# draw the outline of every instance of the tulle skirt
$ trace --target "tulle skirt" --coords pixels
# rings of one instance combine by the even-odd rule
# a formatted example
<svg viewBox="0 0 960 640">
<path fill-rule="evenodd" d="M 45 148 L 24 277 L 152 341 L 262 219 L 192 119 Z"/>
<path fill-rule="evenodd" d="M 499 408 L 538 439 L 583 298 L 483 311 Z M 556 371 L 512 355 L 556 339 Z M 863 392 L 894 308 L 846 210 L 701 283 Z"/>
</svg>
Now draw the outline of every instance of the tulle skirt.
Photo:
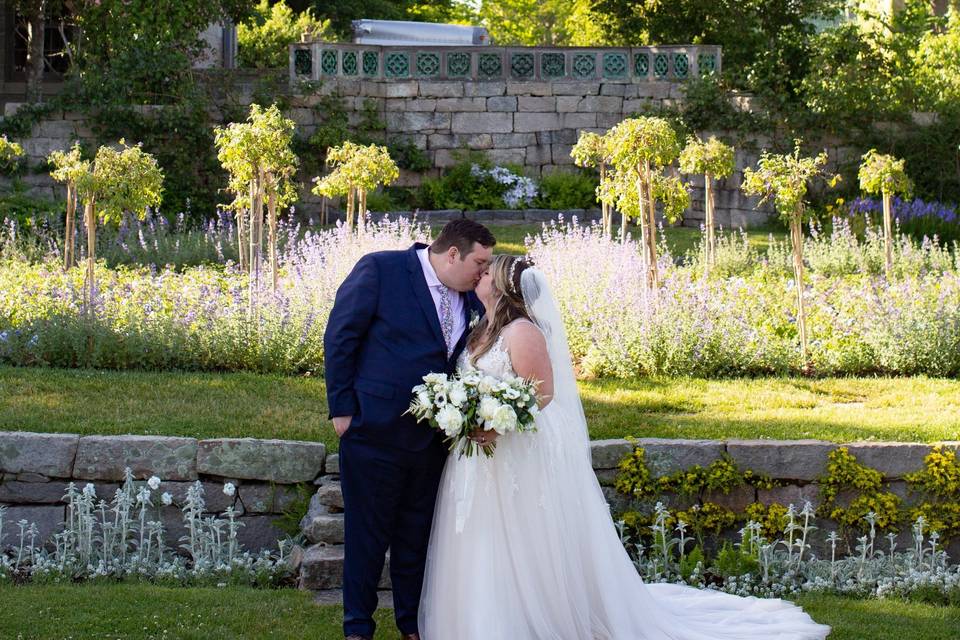
<svg viewBox="0 0 960 640">
<path fill-rule="evenodd" d="M 494 457 L 449 458 L 442 476 L 429 547 L 419 615 L 420 636 L 425 640 L 823 640 L 831 628 L 816 623 L 797 606 L 779 599 L 744 598 L 718 592 L 676 585 L 644 584 L 620 542 L 591 464 L 588 442 L 571 439 L 569 434 L 579 429 L 576 415 L 553 402 L 537 417 L 538 432 L 501 436 Z"/>
</svg>

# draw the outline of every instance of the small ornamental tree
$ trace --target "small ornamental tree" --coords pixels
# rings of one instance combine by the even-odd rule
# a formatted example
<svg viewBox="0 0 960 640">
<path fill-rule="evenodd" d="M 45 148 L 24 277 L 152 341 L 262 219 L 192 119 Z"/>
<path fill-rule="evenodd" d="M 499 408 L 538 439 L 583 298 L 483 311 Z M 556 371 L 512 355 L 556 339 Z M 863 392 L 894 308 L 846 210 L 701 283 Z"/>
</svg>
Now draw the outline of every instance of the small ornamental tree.
<svg viewBox="0 0 960 640">
<path fill-rule="evenodd" d="M 600 176 L 600 184 L 597 189 L 597 194 L 601 204 L 602 216 L 602 230 L 604 237 L 612 237 L 612 222 L 613 208 L 609 198 L 603 196 L 608 179 L 609 158 L 608 139 L 596 133 L 584 131 L 580 133 L 577 143 L 572 149 L 571 156 L 577 166 L 597 168 Z"/>
<path fill-rule="evenodd" d="M 625 119 L 608 132 L 610 159 L 616 174 L 612 180 L 612 191 L 616 198 L 618 210 L 624 215 L 638 218 L 641 226 L 641 243 L 644 248 L 644 262 L 648 272 L 648 285 L 654 289 L 658 288 L 656 229 L 656 203 L 659 199 L 664 205 L 664 215 L 670 224 L 679 220 L 689 203 L 689 197 L 684 186 L 677 177 L 665 175 L 665 170 L 677 157 L 680 151 L 675 132 L 667 120 L 653 116 Z M 625 223 L 621 231 L 621 238 L 625 239 Z"/>
<path fill-rule="evenodd" d="M 75 265 L 75 236 L 76 214 L 78 199 L 77 184 L 84 176 L 90 172 L 90 161 L 81 159 L 81 151 L 79 143 L 75 142 L 69 152 L 57 150 L 52 152 L 47 158 L 48 162 L 53 168 L 49 175 L 56 181 L 66 185 L 66 210 L 64 256 L 64 269 L 68 270 Z"/>
<path fill-rule="evenodd" d="M 334 169 L 324 177 L 314 177 L 315 186 L 312 192 L 323 197 L 346 196 L 346 224 L 351 230 L 356 219 L 362 224 L 366 210 L 366 202 L 367 194 L 378 186 L 389 184 L 399 177 L 399 170 L 385 146 L 377 145 L 360 145 L 346 140 L 342 145 L 329 148 L 327 154 L 327 162 Z"/>
<path fill-rule="evenodd" d="M 215 142 L 219 149 L 218 158 L 230 176 L 229 190 L 236 196 L 229 207 L 235 210 L 238 222 L 238 238 L 242 270 L 249 271 L 251 287 L 248 312 L 253 313 L 261 268 L 263 236 L 263 208 L 267 206 L 272 287 L 276 291 L 278 280 L 277 249 L 277 210 L 297 200 L 297 188 L 293 178 L 299 161 L 291 149 L 295 122 L 284 117 L 275 104 L 265 110 L 257 104 L 253 104 L 247 121 L 215 129 Z M 245 221 L 243 211 L 249 212 Z"/>
<path fill-rule="evenodd" d="M 834 186 L 841 176 L 827 174 L 823 170 L 828 158 L 826 151 L 815 157 L 800 157 L 800 140 L 796 140 L 793 154 L 771 154 L 763 151 L 756 170 L 745 169 L 742 189 L 746 195 L 762 195 L 760 203 L 772 200 L 782 219 L 789 224 L 794 263 L 795 286 L 797 293 L 797 321 L 804 370 L 809 368 L 807 333 L 805 323 L 803 265 L 803 245 L 802 224 L 806 210 L 805 199 L 810 181 L 819 177 L 827 180 L 830 186 Z"/>
<path fill-rule="evenodd" d="M 162 197 L 163 175 L 154 157 L 142 151 L 140 144 L 129 148 L 122 138 L 119 142 L 119 149 L 107 146 L 100 146 L 90 171 L 77 175 L 77 194 L 84 205 L 87 234 L 87 279 L 88 287 L 86 293 L 88 308 L 92 309 L 95 296 L 95 262 L 96 230 L 98 219 L 108 224 L 119 224 L 125 212 L 134 213 L 140 220 L 145 217 L 147 207 L 160 205 Z"/>
<path fill-rule="evenodd" d="M 893 262 L 892 197 L 896 194 L 907 194 L 912 191 L 912 183 L 904 170 L 904 160 L 897 160 L 893 155 L 879 154 L 875 149 L 871 149 L 862 157 L 863 161 L 859 170 L 859 179 L 861 189 L 870 194 L 882 194 L 885 250 L 885 272 L 888 279 L 892 277 Z"/>
<path fill-rule="evenodd" d="M 704 174 L 704 203 L 706 238 L 706 254 L 705 267 L 707 274 L 715 259 L 715 196 L 713 188 L 713 179 L 723 179 L 730 176 L 734 170 L 734 148 L 712 136 L 705 142 L 697 137 L 691 136 L 680 155 L 679 162 L 681 172 L 689 174 Z"/>
<path fill-rule="evenodd" d="M 9 140 L 5 134 L 0 137 L 0 165 L 5 170 L 9 170 L 14 169 L 19 158 L 23 156 L 23 149 L 20 144 Z"/>
</svg>

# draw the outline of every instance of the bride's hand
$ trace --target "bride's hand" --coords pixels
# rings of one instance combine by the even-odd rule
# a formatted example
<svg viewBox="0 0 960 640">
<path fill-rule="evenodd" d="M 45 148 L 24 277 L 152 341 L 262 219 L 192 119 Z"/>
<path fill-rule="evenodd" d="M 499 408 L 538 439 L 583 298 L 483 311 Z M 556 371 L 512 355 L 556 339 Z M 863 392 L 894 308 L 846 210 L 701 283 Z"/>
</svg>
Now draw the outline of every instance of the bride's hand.
<svg viewBox="0 0 960 640">
<path fill-rule="evenodd" d="M 477 428 L 470 432 L 469 438 L 480 445 L 486 445 L 494 443 L 499 436 L 499 435 L 496 431 L 490 430 L 486 430 Z"/>
</svg>

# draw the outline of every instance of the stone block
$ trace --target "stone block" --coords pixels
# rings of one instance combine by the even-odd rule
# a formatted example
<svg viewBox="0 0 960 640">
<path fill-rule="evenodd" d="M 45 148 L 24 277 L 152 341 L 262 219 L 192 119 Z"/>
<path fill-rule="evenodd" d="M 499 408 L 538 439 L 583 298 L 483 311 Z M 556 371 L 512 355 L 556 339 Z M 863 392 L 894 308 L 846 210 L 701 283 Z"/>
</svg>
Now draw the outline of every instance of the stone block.
<svg viewBox="0 0 960 640">
<path fill-rule="evenodd" d="M 573 161 L 570 155 L 573 144 L 552 144 L 552 162 L 556 165 L 572 165 Z"/>
<path fill-rule="evenodd" d="M 598 126 L 597 119 L 597 114 L 593 113 L 567 112 L 562 114 L 561 122 L 563 127 L 569 129 L 593 128 Z"/>
<path fill-rule="evenodd" d="M 629 441 L 622 439 L 592 440 L 590 441 L 592 465 L 594 469 L 615 469 L 626 455 L 633 451 L 634 445 Z"/>
<path fill-rule="evenodd" d="M 578 103 L 576 110 L 582 112 L 614 112 L 621 113 L 623 108 L 623 98 L 618 96 L 587 96 Z"/>
<path fill-rule="evenodd" d="M 494 145 L 492 135 L 483 133 L 479 134 L 455 134 L 438 133 L 427 136 L 427 149 L 458 149 L 465 146 L 471 149 L 491 149 Z"/>
<path fill-rule="evenodd" d="M 303 518 L 300 524 L 304 536 L 312 543 L 340 544 L 344 543 L 344 513 L 322 513 L 314 515 L 308 515 Z"/>
<path fill-rule="evenodd" d="M 577 131 L 573 129 L 565 129 L 550 131 L 540 131 L 536 133 L 537 142 L 540 144 L 567 144 L 571 145 L 575 144 L 578 139 L 579 135 Z"/>
<path fill-rule="evenodd" d="M 385 97 L 386 93 L 386 87 L 391 83 L 375 81 L 376 80 L 366 80 L 361 83 L 359 95 L 364 97 L 381 98 Z"/>
<path fill-rule="evenodd" d="M 525 113 L 519 112 L 514 115 L 514 131 L 519 133 L 528 132 L 539 132 L 560 129 L 561 127 L 560 118 L 559 114 L 554 112 L 546 113 Z"/>
<path fill-rule="evenodd" d="M 603 486 L 602 491 L 612 515 L 617 515 L 629 510 L 632 502 L 631 498 L 617 491 L 613 487 L 607 486 Z"/>
<path fill-rule="evenodd" d="M 244 513 L 281 513 L 298 498 L 297 485 L 285 485 L 269 483 L 255 483 L 253 484 L 242 484 L 238 489 L 238 498 L 243 507 Z"/>
<path fill-rule="evenodd" d="M 441 112 L 481 112 L 487 109 L 486 103 L 488 99 L 480 97 L 462 97 L 458 98 L 441 98 L 436 100 L 436 111 Z"/>
<path fill-rule="evenodd" d="M 199 473 L 218 476 L 261 480 L 287 484 L 311 481 L 322 473 L 325 459 L 325 444 L 314 442 L 279 440 L 260 440 L 249 438 L 200 440 L 197 456 L 197 469 Z"/>
<path fill-rule="evenodd" d="M 340 588 L 342 584 L 343 568 L 343 547 L 318 544 L 307 548 L 301 563 L 298 585 L 301 589 L 315 590 Z M 388 552 L 379 584 L 379 588 L 390 588 L 389 567 L 389 554 Z"/>
<path fill-rule="evenodd" d="M 556 111 L 560 113 L 577 112 L 582 96 L 575 95 L 573 96 L 560 96 L 556 98 Z"/>
<path fill-rule="evenodd" d="M 618 112 L 614 113 L 601 113 L 596 113 L 597 119 L 597 126 L 601 128 L 611 128 L 617 125 L 624 119 L 624 115 Z"/>
<path fill-rule="evenodd" d="M 426 111 L 431 112 L 436 110 L 438 100 L 430 98 L 400 98 L 398 99 L 388 99 L 384 100 L 384 109 L 386 112 L 409 111 Z"/>
<path fill-rule="evenodd" d="M 77 136 L 75 129 L 75 122 L 64 120 L 47 120 L 41 122 L 32 135 L 38 137 L 42 137 L 62 140 L 65 147 L 69 146 L 70 141 L 74 140 Z"/>
<path fill-rule="evenodd" d="M 907 474 L 924 469 L 924 459 L 931 449 L 933 445 L 914 443 L 882 442 L 857 442 L 845 445 L 850 453 L 855 456 L 860 463 L 881 472 L 885 478 L 903 478 Z"/>
<path fill-rule="evenodd" d="M 13 478 L 14 479 L 21 482 L 38 483 L 49 482 L 50 478 L 41 474 L 26 472 L 28 473 L 7 474 L 7 479 Z"/>
<path fill-rule="evenodd" d="M 484 222 L 515 222 L 523 220 L 523 214 L 522 210 L 501 209 L 503 210 L 477 210 L 464 212 L 464 217 L 473 220 Z"/>
<path fill-rule="evenodd" d="M 520 96 L 524 95 L 531 96 L 553 96 L 553 83 L 549 82 L 534 82 L 526 81 L 524 82 L 508 82 L 506 85 L 506 94 Z"/>
<path fill-rule="evenodd" d="M 707 502 L 712 502 L 732 510 L 738 513 L 742 512 L 748 505 L 756 501 L 756 493 L 754 487 L 750 486 L 743 486 L 733 489 L 729 493 L 717 492 L 706 492 L 703 499 Z"/>
<path fill-rule="evenodd" d="M 0 432 L 0 471 L 7 473 L 33 473 L 51 477 L 67 478 L 71 477 L 80 436 L 69 434 L 44 434 L 28 432 Z"/>
<path fill-rule="evenodd" d="M 492 146 L 497 148 L 518 147 L 525 147 L 539 143 L 538 142 L 536 133 L 501 133 L 492 135 Z"/>
<path fill-rule="evenodd" d="M 68 483 L 57 481 L 40 483 L 36 482 L 22 482 L 15 480 L 6 480 L 0 486 L 0 503 L 19 504 L 61 504 L 65 503 L 64 497 L 67 492 Z M 111 485 L 97 484 L 96 489 L 99 496 L 109 500 L 118 485 Z M 82 483 L 76 489 L 82 490 Z"/>
<path fill-rule="evenodd" d="M 705 467 L 714 461 L 722 457 L 724 450 L 724 442 L 715 440 L 676 440 L 653 438 L 645 438 L 635 440 L 636 446 L 640 446 L 645 450 L 647 463 L 655 475 L 667 475 L 697 465 Z"/>
<path fill-rule="evenodd" d="M 383 96 L 386 98 L 407 98 L 416 97 L 419 93 L 419 83 L 416 81 L 391 81 L 384 84 L 384 89 Z"/>
<path fill-rule="evenodd" d="M 15 545 L 19 546 L 20 529 L 17 523 L 21 520 L 27 520 L 27 527 L 34 523 L 39 531 L 34 543 L 39 546 L 46 544 L 54 534 L 63 530 L 66 516 L 66 505 L 37 505 L 35 506 L 9 506 L 4 515 L 4 537 L 0 551 Z M 30 537 L 25 535 L 25 544 L 29 544 Z"/>
<path fill-rule="evenodd" d="M 518 112 L 546 112 L 555 113 L 557 108 L 557 98 L 553 97 L 543 97 L 519 96 L 517 108 Z"/>
<path fill-rule="evenodd" d="M 487 98 L 486 103 L 486 111 L 491 112 L 516 112 L 518 105 L 518 98 L 514 96 L 497 96 Z"/>
<path fill-rule="evenodd" d="M 464 83 L 464 96 L 469 97 L 481 97 L 500 96 L 505 95 L 506 89 L 506 84 L 501 81 L 481 81 L 479 82 L 468 82 Z"/>
<path fill-rule="evenodd" d="M 625 97 L 628 93 L 629 89 L 633 88 L 634 85 L 622 83 L 603 83 L 600 87 L 600 96 L 612 96 Z"/>
<path fill-rule="evenodd" d="M 573 81 L 571 82 L 558 82 L 554 83 L 552 89 L 553 95 L 560 96 L 582 96 L 599 95 L 600 83 L 596 82 L 585 82 Z"/>
<path fill-rule="evenodd" d="M 197 479 L 197 441 L 193 438 L 121 435 L 117 436 L 84 436 L 79 439 L 73 477 L 81 479 L 123 480 L 125 468 L 129 466 L 135 478 L 144 479 L 156 475 L 162 480 L 181 481 Z"/>
<path fill-rule="evenodd" d="M 324 472 L 328 474 L 339 474 L 339 454 L 329 454 L 326 458 L 324 468 Z"/>
<path fill-rule="evenodd" d="M 265 549 L 277 554 L 278 550 L 278 541 L 288 537 L 286 533 L 275 525 L 276 517 L 265 515 L 255 515 L 241 517 L 239 521 L 244 525 L 237 530 L 237 540 L 243 551 L 248 551 L 252 553 L 258 553 Z"/>
<path fill-rule="evenodd" d="M 826 472 L 827 454 L 838 446 L 833 443 L 815 440 L 778 441 L 764 440 L 732 440 L 727 443 L 727 451 L 742 470 L 750 470 L 782 479 L 812 481 Z"/>
<path fill-rule="evenodd" d="M 532 166 L 542 165 L 551 163 L 551 147 L 548 143 L 543 145 L 536 145 L 527 147 L 525 157 L 525 165 Z"/>
<path fill-rule="evenodd" d="M 662 100 L 670 97 L 671 85 L 673 83 L 660 81 L 651 81 L 638 86 L 640 89 L 638 97 L 643 98 L 650 98 L 656 100 Z"/>
<path fill-rule="evenodd" d="M 389 111 L 384 114 L 388 131 L 397 131 L 406 133 L 423 132 L 430 130 L 449 130 L 451 125 L 451 113 L 426 112 L 408 111 L 394 112 Z"/>
<path fill-rule="evenodd" d="M 343 499 L 340 482 L 327 479 L 325 479 L 318 489 L 311 501 L 315 498 L 318 504 L 324 506 L 329 511 L 342 511 L 344 507 Z"/>
<path fill-rule="evenodd" d="M 545 222 L 557 220 L 560 212 L 555 210 L 543 209 L 526 209 L 524 212 L 524 220 L 534 222 Z"/>
<path fill-rule="evenodd" d="M 653 108 L 653 101 L 648 98 L 636 98 L 632 99 L 625 99 L 623 105 L 622 110 L 623 114 L 627 115 L 645 111 Z"/>
<path fill-rule="evenodd" d="M 808 501 L 816 508 L 820 502 L 818 485 L 812 483 L 803 485 L 790 485 L 768 489 L 757 489 L 757 501 L 763 504 L 768 505 L 772 503 L 777 503 L 788 506 L 792 503 L 799 512 L 803 507 L 804 503 Z"/>
<path fill-rule="evenodd" d="M 513 131 L 513 114 L 509 113 L 458 113 L 453 115 L 452 126 L 452 133 L 509 133 Z"/>
<path fill-rule="evenodd" d="M 487 157 L 495 164 L 503 165 L 504 164 L 518 164 L 522 165 L 525 162 L 526 152 L 525 148 L 508 148 L 504 149 L 498 148 L 487 150 Z"/>
<path fill-rule="evenodd" d="M 458 98 L 464 96 L 464 83 L 460 81 L 429 81 L 421 80 L 419 83 L 419 95 L 424 97 L 443 98 Z"/>
</svg>

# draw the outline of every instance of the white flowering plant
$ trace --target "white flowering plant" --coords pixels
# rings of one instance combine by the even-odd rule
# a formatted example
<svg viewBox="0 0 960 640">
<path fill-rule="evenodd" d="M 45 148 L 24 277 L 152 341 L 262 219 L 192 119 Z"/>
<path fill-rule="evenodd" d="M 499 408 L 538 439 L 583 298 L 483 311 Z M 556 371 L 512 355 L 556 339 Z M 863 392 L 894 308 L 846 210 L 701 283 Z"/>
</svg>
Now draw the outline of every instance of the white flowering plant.
<svg viewBox="0 0 960 640">
<path fill-rule="evenodd" d="M 493 455 L 496 444 L 495 440 L 479 446 L 470 436 L 476 430 L 494 431 L 501 436 L 509 432 L 527 432 L 536 430 L 535 421 L 538 411 L 534 382 L 514 375 L 499 379 L 475 370 L 466 370 L 452 377 L 441 373 L 431 373 L 423 377 L 424 383 L 413 388 L 413 398 L 408 411 L 420 421 L 428 421 L 431 426 L 443 432 L 451 451 L 456 451 L 459 457 L 477 455 L 480 451 L 488 457 Z"/>
</svg>

